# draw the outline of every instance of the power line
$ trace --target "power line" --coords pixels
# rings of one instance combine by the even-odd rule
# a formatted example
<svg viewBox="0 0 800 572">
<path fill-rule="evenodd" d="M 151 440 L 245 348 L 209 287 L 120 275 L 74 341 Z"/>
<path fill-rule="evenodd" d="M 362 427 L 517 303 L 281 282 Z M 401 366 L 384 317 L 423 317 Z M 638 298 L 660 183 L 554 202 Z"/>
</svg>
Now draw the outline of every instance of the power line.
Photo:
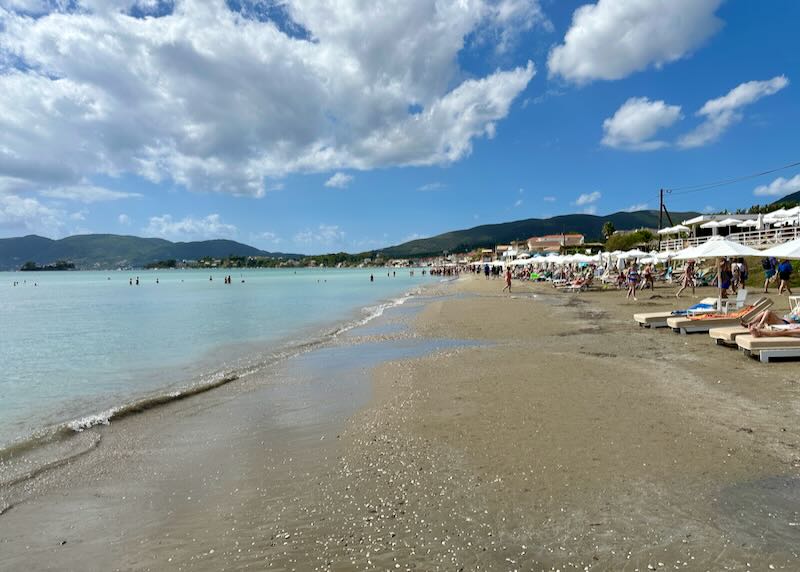
<svg viewBox="0 0 800 572">
<path fill-rule="evenodd" d="M 775 168 L 734 178 L 730 179 L 722 180 L 696 185 L 691 185 L 666 189 L 666 192 L 673 195 L 679 195 L 707 190 L 724 186 L 743 181 L 759 177 L 794 167 L 800 166 L 800 160 L 792 163 Z"/>
</svg>

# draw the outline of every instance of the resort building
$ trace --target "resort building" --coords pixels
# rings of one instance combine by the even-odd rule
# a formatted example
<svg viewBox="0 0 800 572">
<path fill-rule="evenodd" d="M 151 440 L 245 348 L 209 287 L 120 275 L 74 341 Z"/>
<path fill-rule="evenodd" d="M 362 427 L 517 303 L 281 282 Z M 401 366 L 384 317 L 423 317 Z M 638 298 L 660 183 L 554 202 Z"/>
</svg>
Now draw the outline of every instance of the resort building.
<svg viewBox="0 0 800 572">
<path fill-rule="evenodd" d="M 561 233 L 529 238 L 527 242 L 528 248 L 530 252 L 547 253 L 554 252 L 558 253 L 562 247 L 580 246 L 585 243 L 585 239 L 584 235 L 576 233 Z"/>
</svg>

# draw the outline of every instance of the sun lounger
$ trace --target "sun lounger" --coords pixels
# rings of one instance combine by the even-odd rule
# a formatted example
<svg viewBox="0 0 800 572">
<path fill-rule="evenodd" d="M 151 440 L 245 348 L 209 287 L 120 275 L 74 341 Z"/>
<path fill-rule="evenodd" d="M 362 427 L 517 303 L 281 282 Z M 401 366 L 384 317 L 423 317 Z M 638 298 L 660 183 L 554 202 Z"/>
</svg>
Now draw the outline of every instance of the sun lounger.
<svg viewBox="0 0 800 572">
<path fill-rule="evenodd" d="M 741 350 L 752 357 L 757 357 L 761 362 L 768 363 L 770 359 L 781 358 L 800 357 L 800 337 L 755 337 L 751 335 L 741 335 L 736 337 L 736 343 Z"/>
<path fill-rule="evenodd" d="M 711 328 L 740 325 L 751 320 L 761 312 L 769 308 L 774 303 L 769 298 L 761 297 L 755 303 L 740 310 L 729 314 L 704 314 L 693 316 L 667 318 L 667 326 L 671 328 L 674 332 L 684 334 L 700 332 L 708 332 Z"/>
<path fill-rule="evenodd" d="M 717 345 L 722 345 L 730 347 L 737 347 L 736 338 L 740 335 L 745 335 L 749 334 L 749 328 L 739 325 L 737 326 L 716 327 L 709 329 L 709 336 L 714 340 Z"/>
<path fill-rule="evenodd" d="M 664 311 L 660 312 L 638 313 L 633 316 L 634 320 L 642 327 L 659 328 L 667 326 L 667 319 L 677 316 L 676 311 Z M 711 306 L 712 311 L 716 309 L 717 298 L 705 298 L 694 306 L 707 305 Z M 688 312 L 691 308 L 679 311 L 682 312 Z M 707 307 L 704 311 L 708 311 Z"/>
</svg>

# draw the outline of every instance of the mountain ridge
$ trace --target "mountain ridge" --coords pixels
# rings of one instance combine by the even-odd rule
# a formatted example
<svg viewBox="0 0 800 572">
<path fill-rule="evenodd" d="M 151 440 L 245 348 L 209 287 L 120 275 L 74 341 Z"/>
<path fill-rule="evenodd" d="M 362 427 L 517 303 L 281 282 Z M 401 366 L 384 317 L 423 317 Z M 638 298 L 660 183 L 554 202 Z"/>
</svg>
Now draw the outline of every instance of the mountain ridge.
<svg viewBox="0 0 800 572">
<path fill-rule="evenodd" d="M 121 267 L 142 267 L 150 263 L 168 259 L 185 260 L 195 260 L 203 257 L 222 258 L 232 255 L 295 259 L 302 255 L 262 251 L 249 245 L 226 239 L 184 242 L 174 242 L 159 238 L 146 238 L 128 235 L 100 234 L 72 235 L 61 239 L 51 239 L 35 235 L 0 239 L 0 270 L 12 270 L 20 268 L 25 262 L 33 262 L 39 265 L 51 264 L 59 260 L 73 262 L 79 269 L 105 269 Z"/>
<path fill-rule="evenodd" d="M 632 230 L 640 228 L 656 228 L 658 224 L 659 210 L 645 210 L 632 212 L 622 211 L 605 215 L 577 214 L 561 215 L 544 219 L 532 218 L 509 222 L 481 225 L 468 229 L 447 232 L 428 238 L 419 239 L 375 251 L 387 258 L 400 258 L 439 255 L 445 252 L 453 252 L 466 251 L 481 247 L 487 247 L 519 240 L 526 240 L 533 236 L 574 232 L 585 235 L 589 240 L 600 239 L 603 225 L 608 221 L 612 222 L 617 230 Z M 697 212 L 678 212 L 670 213 L 674 223 L 697 216 Z M 669 224 L 665 216 L 664 223 Z"/>
</svg>

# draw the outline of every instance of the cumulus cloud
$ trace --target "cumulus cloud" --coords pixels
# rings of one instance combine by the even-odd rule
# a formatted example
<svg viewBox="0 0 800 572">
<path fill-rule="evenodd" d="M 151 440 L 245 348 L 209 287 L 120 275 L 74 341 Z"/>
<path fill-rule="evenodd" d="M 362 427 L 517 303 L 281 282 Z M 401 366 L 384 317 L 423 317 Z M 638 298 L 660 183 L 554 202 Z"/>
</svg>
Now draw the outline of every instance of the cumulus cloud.
<svg viewBox="0 0 800 572">
<path fill-rule="evenodd" d="M 601 144 L 614 148 L 645 151 L 658 149 L 667 145 L 666 141 L 654 140 L 653 138 L 659 130 L 670 126 L 681 118 L 681 107 L 667 104 L 663 101 L 652 101 L 645 97 L 628 99 L 615 113 L 612 117 L 606 119 L 603 124 L 604 136 Z"/>
<path fill-rule="evenodd" d="M 2 193 L 0 197 L 0 231 L 10 234 L 35 233 L 50 236 L 57 236 L 63 233 L 65 212 L 46 205 L 35 198 Z"/>
<path fill-rule="evenodd" d="M 759 196 L 784 196 L 795 192 L 800 191 L 800 175 L 796 175 L 790 179 L 779 177 L 774 180 L 768 185 L 763 185 L 759 186 L 754 189 L 754 195 Z"/>
<path fill-rule="evenodd" d="M 332 188 L 345 188 L 353 181 L 353 176 L 341 172 L 337 172 L 328 179 L 324 184 L 324 186 Z"/>
<path fill-rule="evenodd" d="M 191 189 L 257 196 L 287 174 L 406 165 L 443 165 L 468 156 L 475 138 L 490 137 L 536 72 L 532 64 L 465 79 L 459 64 L 459 52 L 485 29 L 497 30 L 500 43 L 505 32 L 525 27 L 538 3 L 520 0 L 409 0 L 397 3 L 332 0 L 289 0 L 268 4 L 259 0 L 241 0 L 235 10 L 224 0 L 106 0 L 2 0 L 0 12 L 0 173 L 48 187 L 73 185 L 94 175 L 135 174 L 155 182 L 166 181 Z"/>
<path fill-rule="evenodd" d="M 322 248 L 326 249 L 335 248 L 343 248 L 346 234 L 338 225 L 334 225 L 320 224 L 317 229 L 309 229 L 296 233 L 294 237 L 295 243 L 316 248 Z"/>
<path fill-rule="evenodd" d="M 143 196 L 139 193 L 115 191 L 96 186 L 84 184 L 85 185 L 79 185 L 55 188 L 42 190 L 40 194 L 50 198 L 75 201 L 85 203 L 90 203 L 119 200 L 129 198 L 137 198 Z"/>
<path fill-rule="evenodd" d="M 170 214 L 150 217 L 148 226 L 141 230 L 148 236 L 155 236 L 169 239 L 188 240 L 223 238 L 229 238 L 235 236 L 237 232 L 236 226 L 222 222 L 220 214 L 211 214 L 203 218 L 186 217 L 176 221 Z"/>
<path fill-rule="evenodd" d="M 625 212 L 635 212 L 645 210 L 649 209 L 648 208 L 648 204 L 646 203 L 638 203 L 630 206 L 625 209 L 624 208 Z"/>
<path fill-rule="evenodd" d="M 583 83 L 598 79 L 611 80 L 620 79 L 653 65 L 658 67 L 681 58 L 698 47 L 721 27 L 721 22 L 714 14 L 722 0 L 600 0 L 595 4 L 587 4 L 577 9 L 573 15 L 571 26 L 565 35 L 563 43 L 552 49 L 547 60 L 550 76 L 560 76 L 572 82 Z"/>
<path fill-rule="evenodd" d="M 128 226 L 131 224 L 131 220 L 129 216 L 129 215 L 123 213 L 118 216 L 118 220 L 119 224 L 126 226 Z"/>
<path fill-rule="evenodd" d="M 684 148 L 690 148 L 702 146 L 712 142 L 719 138 L 728 128 L 742 119 L 743 115 L 740 109 L 755 102 L 764 97 L 774 94 L 783 89 L 789 84 L 789 80 L 782 75 L 765 81 L 753 81 L 742 83 L 722 97 L 707 101 L 697 113 L 697 116 L 704 118 L 704 122 L 699 125 L 696 129 L 680 138 L 679 145 Z"/>
<path fill-rule="evenodd" d="M 592 204 L 597 202 L 601 198 L 602 194 L 598 191 L 593 191 L 595 192 L 581 194 L 576 200 L 574 204 L 577 206 L 583 206 Z"/>
</svg>

